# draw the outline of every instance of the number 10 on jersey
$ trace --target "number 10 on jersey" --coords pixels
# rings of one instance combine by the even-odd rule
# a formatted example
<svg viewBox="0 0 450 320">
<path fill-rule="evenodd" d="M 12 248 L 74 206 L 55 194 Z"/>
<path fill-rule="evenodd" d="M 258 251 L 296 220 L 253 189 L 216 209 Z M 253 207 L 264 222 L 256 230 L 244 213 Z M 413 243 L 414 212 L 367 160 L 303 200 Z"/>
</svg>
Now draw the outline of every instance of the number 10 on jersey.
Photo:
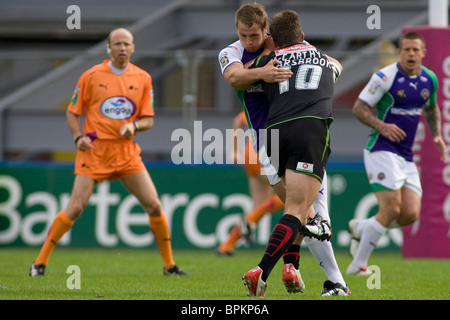
<svg viewBox="0 0 450 320">
<path fill-rule="evenodd" d="M 314 90 L 318 88 L 322 74 L 322 68 L 317 65 L 301 65 L 297 70 L 295 77 L 295 89 L 300 90 Z M 281 95 L 289 90 L 289 83 L 290 79 L 288 79 L 279 83 L 279 91 Z M 289 67 L 282 67 L 287 69 L 291 69 L 290 65 Z"/>
</svg>

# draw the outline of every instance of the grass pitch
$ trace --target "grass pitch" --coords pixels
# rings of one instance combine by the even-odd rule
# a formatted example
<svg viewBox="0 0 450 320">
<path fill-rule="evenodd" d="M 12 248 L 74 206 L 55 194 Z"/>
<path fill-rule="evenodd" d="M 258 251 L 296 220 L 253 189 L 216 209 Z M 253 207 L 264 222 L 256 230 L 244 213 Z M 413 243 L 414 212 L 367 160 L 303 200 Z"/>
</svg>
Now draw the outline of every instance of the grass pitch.
<svg viewBox="0 0 450 320">
<path fill-rule="evenodd" d="M 174 250 L 174 257 L 177 264 L 184 270 L 190 273 L 190 277 L 168 277 L 163 275 L 161 258 L 157 250 L 109 249 L 78 249 L 56 248 L 51 257 L 45 276 L 32 278 L 28 276 L 29 267 L 38 252 L 38 248 L 0 248 L 0 300 L 203 300 L 256 300 L 246 296 L 247 290 L 241 280 L 243 274 L 255 266 L 263 255 L 263 250 L 239 249 L 233 257 L 216 257 L 213 251 L 193 250 Z M 370 263 L 380 268 L 379 289 L 368 289 L 368 277 L 345 276 L 345 271 L 352 258 L 345 252 L 336 252 L 336 259 L 352 293 L 351 297 L 320 297 L 323 283 L 326 279 L 322 269 L 306 248 L 301 250 L 301 273 L 306 285 L 305 293 L 288 294 L 281 281 L 282 263 L 278 263 L 268 279 L 268 287 L 265 300 L 450 300 L 450 259 L 403 259 L 400 253 L 388 253 L 376 252 L 371 256 Z M 75 274 L 67 269 L 74 264 L 79 267 L 79 279 L 80 289 L 70 289 Z"/>
</svg>

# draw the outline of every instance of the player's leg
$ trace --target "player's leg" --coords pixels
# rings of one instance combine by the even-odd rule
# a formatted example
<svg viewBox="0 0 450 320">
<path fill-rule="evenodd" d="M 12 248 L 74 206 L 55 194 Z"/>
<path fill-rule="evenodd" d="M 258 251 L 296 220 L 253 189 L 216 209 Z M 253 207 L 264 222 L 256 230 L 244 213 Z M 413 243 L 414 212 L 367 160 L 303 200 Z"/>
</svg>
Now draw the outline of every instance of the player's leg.
<svg viewBox="0 0 450 320">
<path fill-rule="evenodd" d="M 97 182 L 93 178 L 83 175 L 76 175 L 72 192 L 71 197 L 67 206 L 65 210 L 64 210 L 68 218 L 72 220 L 76 220 L 82 213 L 84 209 L 87 205 Z"/>
<path fill-rule="evenodd" d="M 305 236 L 312 237 L 316 238 L 320 240 L 330 240 L 332 236 L 331 224 L 330 217 L 328 212 L 327 175 L 325 171 L 322 181 L 318 194 L 315 200 L 312 208 L 313 212 L 309 214 L 308 224 L 304 225 L 302 232 Z"/>
<path fill-rule="evenodd" d="M 252 244 L 254 231 L 257 224 L 264 215 L 269 214 L 275 211 L 275 209 L 279 210 L 279 202 L 276 203 L 276 196 L 274 196 L 272 188 L 265 177 L 260 175 L 260 169 L 254 171 L 255 174 L 249 176 L 249 187 L 253 202 L 254 205 L 252 211 L 246 214 L 241 221 L 240 234 L 248 244 Z M 259 163 L 257 168 L 260 168 Z M 277 208 L 273 207 L 277 206 Z"/>
<path fill-rule="evenodd" d="M 298 232 L 297 236 L 293 242 L 286 250 L 282 257 L 283 259 L 282 281 L 288 293 L 304 292 L 305 284 L 301 276 L 300 269 L 300 246 L 304 239 L 304 235 Z"/>
<path fill-rule="evenodd" d="M 124 185 L 139 201 L 149 216 L 150 228 L 153 233 L 163 260 L 164 270 L 164 274 L 169 275 L 175 274 L 182 275 L 187 275 L 186 273 L 178 269 L 174 261 L 173 256 L 170 233 L 166 216 L 162 208 L 156 188 L 147 170 L 144 170 L 130 176 L 122 178 L 122 181 Z"/>
<path fill-rule="evenodd" d="M 317 238 L 305 237 L 304 241 L 310 251 L 319 263 L 328 279 L 325 283 L 322 295 L 349 295 L 350 293 L 335 258 L 334 251 L 331 242 L 318 240 Z M 328 202 L 327 175 L 325 172 L 319 192 L 313 205 L 315 211 L 322 219 L 331 223 L 328 208 Z"/>
<path fill-rule="evenodd" d="M 367 275 L 367 266 L 369 257 L 375 248 L 379 240 L 385 233 L 387 229 L 392 222 L 395 221 L 400 214 L 401 204 L 401 190 L 380 190 L 375 193 L 378 202 L 379 210 L 376 215 L 370 218 L 364 223 L 364 227 L 361 231 L 360 242 L 357 250 L 352 262 L 347 269 L 347 274 Z"/>
<path fill-rule="evenodd" d="M 233 255 L 235 246 L 243 236 L 247 242 L 251 244 L 253 233 L 257 223 L 263 215 L 267 213 L 267 211 L 265 211 L 266 203 L 272 196 L 273 191 L 265 177 L 261 175 L 262 169 L 258 159 L 259 159 L 253 148 L 251 143 L 247 143 L 245 147 L 245 168 L 248 178 L 248 182 L 249 192 L 252 199 L 253 206 L 251 211 L 241 218 L 231 230 L 226 240 L 222 242 L 216 250 L 216 254 L 220 256 L 229 256 Z"/>
<path fill-rule="evenodd" d="M 30 276 L 44 275 L 46 266 L 47 266 L 50 255 L 63 235 L 71 228 L 75 220 L 80 216 L 87 204 L 92 193 L 96 183 L 94 179 L 84 175 L 76 175 L 70 200 L 66 208 L 60 212 L 53 221 L 43 245 L 38 256 L 35 260 L 30 270 Z"/>
<path fill-rule="evenodd" d="M 406 163 L 399 157 L 391 152 L 383 151 L 379 151 L 371 152 L 364 149 L 364 164 L 371 188 L 375 195 L 380 209 L 376 215 L 367 219 L 351 219 L 348 224 L 348 229 L 352 237 L 350 248 L 350 252 L 354 259 L 347 269 L 347 274 L 368 275 L 366 266 L 370 255 L 379 239 L 385 232 L 387 227 L 395 223 L 400 214 L 402 201 L 401 190 L 408 178 L 408 174 L 405 171 Z"/>
<path fill-rule="evenodd" d="M 249 212 L 244 218 L 245 220 L 243 223 L 239 223 L 234 226 L 231 231 L 227 239 L 223 242 L 222 242 L 217 250 L 217 254 L 222 255 L 231 255 L 237 243 L 242 236 L 246 237 L 247 242 L 251 243 L 251 239 L 253 229 L 260 220 L 265 214 L 277 212 L 283 208 L 284 204 L 277 195 L 272 195 L 262 203 Z"/>
<path fill-rule="evenodd" d="M 286 202 L 285 213 L 273 230 L 269 239 L 269 241 L 262 259 L 256 268 L 248 272 L 244 276 L 244 282 L 249 289 L 249 295 L 257 295 L 258 293 L 253 291 L 265 285 L 267 279 L 274 266 L 284 253 L 292 244 L 296 238 L 300 230 L 302 225 L 307 219 L 308 210 L 312 204 L 316 196 L 320 186 L 320 181 L 315 177 L 305 174 L 296 172 L 290 169 L 286 169 Z"/>
<path fill-rule="evenodd" d="M 296 238 L 292 244 L 283 255 L 283 260 L 284 264 L 282 274 L 282 281 L 287 291 L 290 293 L 304 292 L 305 284 L 303 280 L 299 269 L 300 261 L 300 247 L 303 240 L 303 235 L 298 234 Z M 282 178 L 278 177 L 276 169 L 271 164 L 264 147 L 259 151 L 259 160 L 263 169 L 262 174 L 266 176 L 276 194 L 273 197 L 275 206 L 274 211 L 277 211 L 284 207 L 284 202 L 286 198 L 286 189 L 284 175 Z M 310 208 L 309 217 L 314 218 L 314 207 Z"/>
<path fill-rule="evenodd" d="M 402 226 L 409 225 L 415 222 L 419 217 L 421 210 L 421 203 L 423 190 L 422 190 L 420 178 L 416 165 L 413 163 L 407 163 L 408 168 L 406 172 L 407 178 L 406 182 L 404 186 L 401 190 L 402 194 L 401 212 L 397 219 L 398 226 Z"/>
</svg>

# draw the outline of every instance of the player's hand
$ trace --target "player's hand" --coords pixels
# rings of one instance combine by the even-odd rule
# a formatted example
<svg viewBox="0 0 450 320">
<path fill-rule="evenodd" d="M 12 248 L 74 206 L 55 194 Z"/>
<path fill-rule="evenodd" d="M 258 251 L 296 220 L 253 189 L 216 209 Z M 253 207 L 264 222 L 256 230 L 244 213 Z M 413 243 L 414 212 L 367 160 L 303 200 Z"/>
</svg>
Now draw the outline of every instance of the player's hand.
<svg viewBox="0 0 450 320">
<path fill-rule="evenodd" d="M 400 142 L 406 137 L 406 133 L 400 128 L 397 125 L 389 123 L 384 123 L 384 124 L 379 131 L 385 137 L 392 142 Z"/>
<path fill-rule="evenodd" d="M 76 145 L 78 150 L 83 151 L 83 152 L 89 149 L 93 149 L 95 147 L 93 147 L 91 139 L 87 136 L 83 136 L 77 141 L 77 145 Z"/>
<path fill-rule="evenodd" d="M 433 138 L 433 141 L 436 147 L 439 151 L 441 155 L 441 161 L 445 162 L 446 160 L 446 146 L 444 141 L 442 137 L 440 136 L 438 136 Z"/>
<path fill-rule="evenodd" d="M 292 77 L 293 73 L 290 69 L 280 68 L 276 67 L 281 63 L 276 59 L 269 61 L 265 66 L 261 68 L 261 74 L 260 78 L 264 81 L 268 83 L 277 83 L 282 82 Z"/>
<path fill-rule="evenodd" d="M 131 138 L 134 134 L 136 129 L 135 128 L 134 124 L 131 122 L 129 123 L 127 123 L 122 126 L 119 131 L 120 135 L 124 136 L 126 138 Z"/>
</svg>

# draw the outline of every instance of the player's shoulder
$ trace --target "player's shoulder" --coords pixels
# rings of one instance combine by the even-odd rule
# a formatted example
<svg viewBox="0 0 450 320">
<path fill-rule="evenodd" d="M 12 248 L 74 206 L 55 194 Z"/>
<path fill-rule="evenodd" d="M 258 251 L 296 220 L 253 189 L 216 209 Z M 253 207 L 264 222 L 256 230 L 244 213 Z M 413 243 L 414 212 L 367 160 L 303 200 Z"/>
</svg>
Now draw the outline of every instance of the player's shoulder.
<svg viewBox="0 0 450 320">
<path fill-rule="evenodd" d="M 238 40 L 230 44 L 221 50 L 220 52 L 231 52 L 235 51 L 236 52 L 240 52 L 244 50 L 244 48 L 240 41 L 241 40 Z"/>
<path fill-rule="evenodd" d="M 421 64 L 422 71 L 420 76 L 422 81 L 425 81 L 421 78 L 423 77 L 428 78 L 430 79 L 433 86 L 433 91 L 435 92 L 437 89 L 439 85 L 437 76 L 434 71 L 422 65 Z"/>
<path fill-rule="evenodd" d="M 232 64 L 236 62 L 242 62 L 241 60 L 243 55 L 244 49 L 240 41 L 238 40 L 224 48 L 220 51 L 218 56 L 219 62 L 223 72 Z"/>
<path fill-rule="evenodd" d="M 85 77 L 92 76 L 99 72 L 105 71 L 107 66 L 107 60 L 104 60 L 103 62 L 92 66 L 92 67 L 86 70 L 82 73 L 82 77 Z"/>
<path fill-rule="evenodd" d="M 244 48 L 239 40 L 238 40 L 222 49 L 219 53 L 219 59 L 222 63 L 226 57 L 233 57 L 237 58 L 242 57 L 243 51 L 244 53 Z"/>
<path fill-rule="evenodd" d="M 437 77 L 434 71 L 430 69 L 423 65 L 421 65 L 421 67 L 423 71 L 424 74 L 429 77 L 433 79 L 433 80 L 438 78 Z"/>
<path fill-rule="evenodd" d="M 373 73 L 371 80 L 373 82 L 378 86 L 376 87 L 384 87 L 385 89 L 389 89 L 393 82 L 396 76 L 399 71 L 397 64 L 398 63 L 394 63 L 384 67 Z"/>
<path fill-rule="evenodd" d="M 393 63 L 380 69 L 373 74 L 374 77 L 377 77 L 383 81 L 386 82 L 387 80 L 395 77 L 399 70 L 398 69 L 397 63 Z"/>
<path fill-rule="evenodd" d="M 262 55 L 256 58 L 254 62 L 251 67 L 254 68 L 261 67 L 265 65 L 271 60 L 275 58 L 276 56 L 274 50 L 266 55 Z"/>
<path fill-rule="evenodd" d="M 150 75 L 147 71 L 143 69 L 132 63 L 129 63 L 129 71 L 133 72 L 134 73 L 149 77 Z"/>
<path fill-rule="evenodd" d="M 130 63 L 129 62 L 127 72 L 126 72 L 128 77 L 134 77 L 138 79 L 139 79 L 139 81 L 147 82 L 152 81 L 152 77 L 151 77 L 150 73 L 134 64 Z"/>
</svg>

